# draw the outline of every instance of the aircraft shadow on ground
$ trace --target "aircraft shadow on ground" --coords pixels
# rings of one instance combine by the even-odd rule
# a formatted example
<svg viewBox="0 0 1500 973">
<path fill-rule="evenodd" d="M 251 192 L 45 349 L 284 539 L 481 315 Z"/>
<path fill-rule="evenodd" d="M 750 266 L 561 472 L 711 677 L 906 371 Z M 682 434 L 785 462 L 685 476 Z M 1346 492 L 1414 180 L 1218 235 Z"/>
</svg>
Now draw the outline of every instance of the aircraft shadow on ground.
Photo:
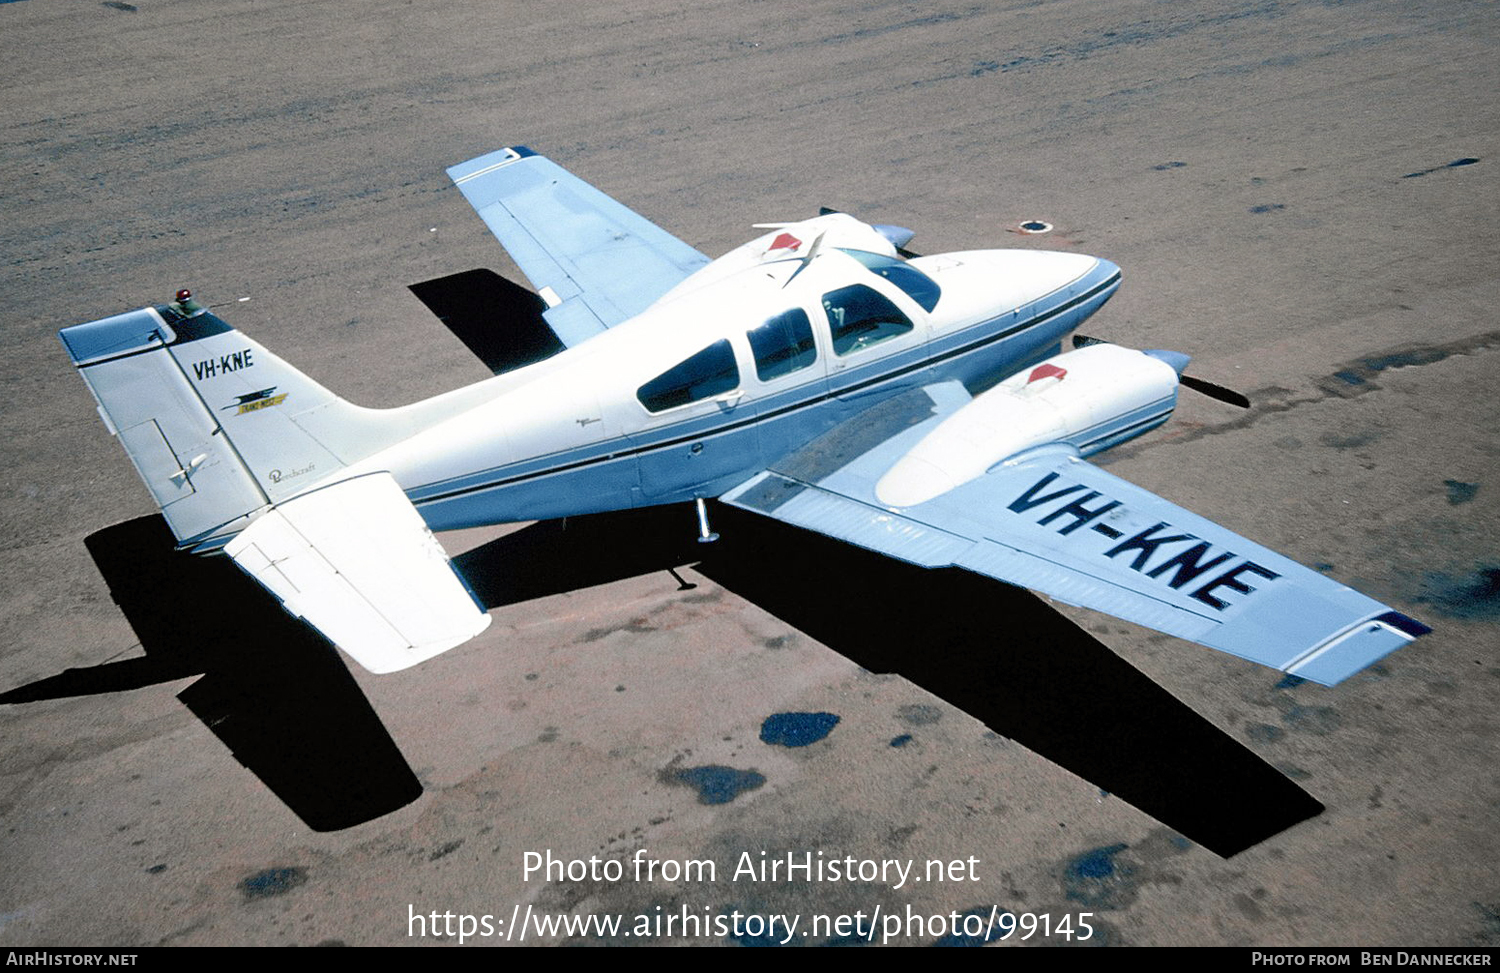
<svg viewBox="0 0 1500 973">
<path fill-rule="evenodd" d="M 870 671 L 898 674 L 973 716 L 994 731 L 1031 749 L 1226 858 L 1324 810 L 1302 789 L 1029 592 L 963 571 L 918 568 L 752 514 L 714 506 L 714 526 L 723 538 L 712 546 L 697 545 L 691 508 L 679 506 L 540 522 L 454 559 L 482 601 L 494 607 L 699 561 L 697 571 Z"/>
<path fill-rule="evenodd" d="M 896 673 L 1225 858 L 1321 812 L 1319 802 L 1029 592 L 962 571 L 921 569 L 749 513 L 714 505 L 714 525 L 723 539 L 699 546 L 691 507 L 671 506 L 537 523 L 453 558 L 481 602 L 493 608 L 697 563 L 697 571 L 874 673 Z M 0 704 L 126 690 L 204 673 L 178 697 L 275 793 L 314 830 L 334 830 L 371 820 L 415 800 L 422 787 L 333 648 L 225 559 L 175 553 L 166 523 L 152 515 L 91 534 L 87 546 L 145 649 L 146 657 L 68 671 L 0 695 Z"/>
<path fill-rule="evenodd" d="M 412 802 L 423 792 L 420 784 L 333 646 L 306 625 L 287 614 L 274 599 L 225 558 L 204 558 L 173 551 L 174 540 L 162 517 L 148 515 L 91 534 L 85 543 L 145 651 L 144 657 L 69 670 L 0 695 L 0 704 L 129 690 L 202 674 L 177 697 L 310 828 L 320 831 L 340 830 L 379 817 Z"/>
<path fill-rule="evenodd" d="M 479 600 L 490 609 L 688 565 L 702 558 L 709 548 L 696 542 L 696 519 L 691 507 L 677 505 L 538 522 L 452 558 Z"/>
<path fill-rule="evenodd" d="M 562 351 L 564 347 L 541 315 L 547 305 L 537 294 L 487 269 L 474 269 L 408 286 L 415 296 L 488 367 L 497 374 L 540 361 Z"/>
<path fill-rule="evenodd" d="M 975 717 L 991 729 L 1052 761 L 1227 858 L 1323 811 L 1323 806 L 1282 774 L 1170 694 L 1030 592 L 957 569 L 926 570 L 741 511 L 724 509 L 714 519 L 723 547 L 699 571 L 873 672 L 898 674 Z"/>
</svg>

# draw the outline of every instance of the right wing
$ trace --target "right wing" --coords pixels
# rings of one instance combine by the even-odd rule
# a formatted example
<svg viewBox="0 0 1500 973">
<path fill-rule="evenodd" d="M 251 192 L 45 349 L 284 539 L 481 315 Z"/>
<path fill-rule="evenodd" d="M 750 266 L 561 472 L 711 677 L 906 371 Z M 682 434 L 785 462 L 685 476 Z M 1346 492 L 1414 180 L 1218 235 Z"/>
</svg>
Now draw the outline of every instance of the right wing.
<svg viewBox="0 0 1500 973">
<path fill-rule="evenodd" d="M 1045 593 L 1068 603 L 1098 610 L 1326 685 L 1339 682 L 1429 630 L 1419 622 L 1060 449 L 1035 450 L 932 499 L 904 508 L 889 507 L 876 497 L 876 482 L 929 431 L 969 400 L 958 383 L 942 383 L 888 399 L 724 494 L 725 502 L 925 567 L 955 566 Z"/>
<path fill-rule="evenodd" d="M 568 348 L 640 313 L 690 274 L 709 263 L 709 258 L 556 164 L 524 147 L 506 148 L 448 168 L 448 174 L 548 304 L 543 316 Z"/>
</svg>

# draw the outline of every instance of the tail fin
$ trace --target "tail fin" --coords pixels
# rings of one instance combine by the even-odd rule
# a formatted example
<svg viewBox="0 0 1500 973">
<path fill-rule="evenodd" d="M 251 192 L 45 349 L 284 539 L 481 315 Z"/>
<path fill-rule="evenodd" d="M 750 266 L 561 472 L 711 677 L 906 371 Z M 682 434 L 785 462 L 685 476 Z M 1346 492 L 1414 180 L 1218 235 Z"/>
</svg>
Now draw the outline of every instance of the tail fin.
<svg viewBox="0 0 1500 973">
<path fill-rule="evenodd" d="M 215 549 L 248 523 L 248 515 L 304 489 L 386 444 L 392 436 L 380 412 L 345 402 L 186 297 L 177 303 L 138 310 L 60 330 L 61 340 L 99 404 L 101 418 L 122 443 L 157 502 L 180 545 L 201 550 Z"/>
</svg>

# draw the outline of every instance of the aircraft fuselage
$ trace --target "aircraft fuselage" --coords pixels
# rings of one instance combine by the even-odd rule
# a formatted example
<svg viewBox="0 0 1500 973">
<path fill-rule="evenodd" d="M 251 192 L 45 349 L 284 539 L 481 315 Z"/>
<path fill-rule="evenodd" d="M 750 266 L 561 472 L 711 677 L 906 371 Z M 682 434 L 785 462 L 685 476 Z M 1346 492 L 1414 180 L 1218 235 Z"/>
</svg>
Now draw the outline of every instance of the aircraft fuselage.
<svg viewBox="0 0 1500 973">
<path fill-rule="evenodd" d="M 1120 283 L 1119 268 L 1107 261 L 1075 254 L 1017 250 L 967 252 L 919 258 L 908 262 L 937 288 L 911 293 L 844 252 L 761 263 L 727 277 L 705 268 L 714 285 L 669 296 L 629 321 L 551 359 L 492 379 L 489 399 L 370 457 L 352 469 L 390 470 L 434 531 L 522 520 L 545 519 L 716 496 L 821 434 L 903 390 L 949 379 L 981 387 L 1056 353 L 1063 338 L 1106 302 Z M 785 314 L 808 335 L 789 357 L 749 336 Z M 650 384 L 701 353 L 710 376 L 696 385 L 651 396 Z M 909 325 L 880 323 L 861 335 L 838 324 L 872 306 L 896 309 Z M 733 380 L 710 360 L 727 352 L 733 356 Z"/>
</svg>

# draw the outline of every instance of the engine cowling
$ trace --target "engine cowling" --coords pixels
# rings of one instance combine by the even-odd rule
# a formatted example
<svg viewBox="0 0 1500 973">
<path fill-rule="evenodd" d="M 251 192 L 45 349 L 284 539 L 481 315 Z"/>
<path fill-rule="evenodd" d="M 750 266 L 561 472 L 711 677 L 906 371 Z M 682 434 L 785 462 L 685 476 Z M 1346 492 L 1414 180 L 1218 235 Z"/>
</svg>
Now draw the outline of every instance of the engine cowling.
<svg viewBox="0 0 1500 973">
<path fill-rule="evenodd" d="M 1139 435 L 1163 423 L 1175 408 L 1180 366 L 1187 357 L 1170 353 L 1148 353 L 1102 343 L 1056 356 L 1020 372 L 975 398 L 933 429 L 886 472 L 876 485 L 877 499 L 891 507 L 910 507 L 930 500 L 980 476 L 999 463 L 1033 448 L 1060 443 L 1086 456 Z"/>
</svg>

